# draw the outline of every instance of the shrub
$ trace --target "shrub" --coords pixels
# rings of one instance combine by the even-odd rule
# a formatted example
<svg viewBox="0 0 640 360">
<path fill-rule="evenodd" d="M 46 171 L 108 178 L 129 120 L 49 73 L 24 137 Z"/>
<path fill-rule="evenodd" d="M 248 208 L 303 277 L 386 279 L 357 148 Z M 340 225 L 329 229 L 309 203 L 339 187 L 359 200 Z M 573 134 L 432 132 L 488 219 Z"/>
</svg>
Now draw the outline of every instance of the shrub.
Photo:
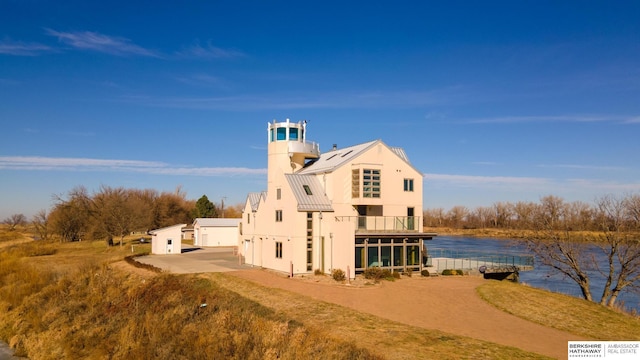
<svg viewBox="0 0 640 360">
<path fill-rule="evenodd" d="M 383 269 L 379 267 L 372 267 L 366 269 L 363 273 L 364 279 L 374 280 L 376 283 L 383 279 L 393 281 L 396 279 L 395 275 L 388 269 Z"/>
<path fill-rule="evenodd" d="M 314 275 L 321 276 L 325 274 L 319 269 L 315 269 L 314 271 Z"/>
<path fill-rule="evenodd" d="M 445 269 L 444 271 L 443 269 L 442 275 L 463 275 L 465 274 L 463 270 L 459 269 Z"/>
<path fill-rule="evenodd" d="M 430 275 L 429 271 L 425 269 L 421 271 L 421 276 L 425 277 L 429 277 Z"/>
<path fill-rule="evenodd" d="M 406 276 L 411 277 L 413 272 L 413 269 L 409 268 L 408 268 L 402 273 Z"/>
<path fill-rule="evenodd" d="M 331 275 L 334 280 L 338 282 L 342 282 L 346 280 L 346 276 L 344 271 L 340 269 L 333 269 L 331 273 Z"/>
<path fill-rule="evenodd" d="M 377 282 L 383 278 L 382 269 L 379 267 L 372 267 L 364 270 L 363 275 L 366 279 L 373 280 Z"/>
<path fill-rule="evenodd" d="M 394 270 L 392 274 L 393 278 L 396 279 L 400 279 L 401 277 L 401 276 L 400 272 Z"/>
</svg>

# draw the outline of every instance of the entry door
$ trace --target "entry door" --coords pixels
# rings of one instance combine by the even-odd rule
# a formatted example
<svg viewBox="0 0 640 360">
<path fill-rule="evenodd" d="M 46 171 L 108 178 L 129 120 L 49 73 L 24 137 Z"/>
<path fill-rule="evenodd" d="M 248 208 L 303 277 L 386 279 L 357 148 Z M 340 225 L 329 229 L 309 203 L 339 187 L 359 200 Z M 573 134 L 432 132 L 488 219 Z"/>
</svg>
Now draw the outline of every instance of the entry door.
<svg viewBox="0 0 640 360">
<path fill-rule="evenodd" d="M 172 239 L 167 239 L 167 251 L 165 252 L 170 253 L 171 253 L 172 247 Z"/>
<path fill-rule="evenodd" d="M 208 234 L 202 234 L 202 240 L 200 246 L 209 246 L 208 238 Z"/>
</svg>

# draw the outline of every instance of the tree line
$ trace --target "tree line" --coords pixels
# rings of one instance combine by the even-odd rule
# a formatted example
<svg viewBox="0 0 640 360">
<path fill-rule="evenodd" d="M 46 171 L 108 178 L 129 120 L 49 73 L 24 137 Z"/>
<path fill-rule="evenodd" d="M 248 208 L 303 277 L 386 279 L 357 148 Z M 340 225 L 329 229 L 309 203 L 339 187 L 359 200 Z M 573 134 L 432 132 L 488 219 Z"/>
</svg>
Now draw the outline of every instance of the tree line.
<svg viewBox="0 0 640 360">
<path fill-rule="evenodd" d="M 224 204 L 216 205 L 204 195 L 196 201 L 187 199 L 185 193 L 179 187 L 173 192 L 160 192 L 150 189 L 128 189 L 121 187 L 101 186 L 98 190 L 91 193 L 83 186 L 77 186 L 65 194 L 54 196 L 54 203 L 50 210 L 42 210 L 32 217 L 31 223 L 36 237 L 45 240 L 55 236 L 61 241 L 71 241 L 104 239 L 110 246 L 117 240 L 121 245 L 125 236 L 135 232 L 147 233 L 147 231 L 182 223 L 191 224 L 195 218 L 210 217 L 241 217 L 242 205 L 231 206 L 225 209 Z M 1 221 L 11 229 L 29 224 L 24 214 L 15 214 Z"/>
<path fill-rule="evenodd" d="M 601 208 L 598 203 L 603 199 L 597 199 L 595 205 L 580 201 L 568 202 L 558 196 L 550 195 L 541 198 L 539 202 L 530 202 L 520 201 L 515 203 L 505 202 L 497 202 L 490 206 L 482 206 L 471 209 L 464 206 L 455 206 L 446 211 L 442 208 L 426 209 L 423 214 L 423 225 L 429 227 L 446 227 L 458 229 L 480 229 L 489 228 L 523 230 L 534 230 L 540 227 L 540 221 L 547 220 L 557 224 L 561 223 L 569 229 L 579 231 L 600 231 L 602 214 Z M 640 194 L 629 194 L 620 199 L 621 204 L 624 208 L 623 218 L 618 220 L 626 222 L 629 227 L 640 225 Z"/>
</svg>

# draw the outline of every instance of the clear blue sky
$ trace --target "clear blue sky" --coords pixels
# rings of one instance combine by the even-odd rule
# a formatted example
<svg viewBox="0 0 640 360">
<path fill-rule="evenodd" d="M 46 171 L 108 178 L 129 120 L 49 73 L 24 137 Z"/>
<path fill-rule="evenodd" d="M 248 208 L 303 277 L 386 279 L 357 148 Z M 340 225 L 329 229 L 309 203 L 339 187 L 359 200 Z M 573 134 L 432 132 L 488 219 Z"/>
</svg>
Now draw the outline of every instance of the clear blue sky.
<svg viewBox="0 0 640 360">
<path fill-rule="evenodd" d="M 243 203 L 248 192 L 266 188 L 266 125 L 273 119 L 309 120 L 308 139 L 319 142 L 322 151 L 379 139 L 392 146 L 403 146 L 414 166 L 425 173 L 424 207 L 489 206 L 498 201 L 537 201 L 548 194 L 588 202 L 603 195 L 640 192 L 640 2 L 547 1 L 437 1 L 329 1 L 315 2 L 255 1 L 118 2 L 1 0 L 0 6 L 0 219 L 18 212 L 29 216 L 52 205 L 52 194 L 62 194 L 80 184 L 93 191 L 104 185 L 172 191 L 179 185 L 194 200 L 205 194 L 214 202 Z"/>
</svg>

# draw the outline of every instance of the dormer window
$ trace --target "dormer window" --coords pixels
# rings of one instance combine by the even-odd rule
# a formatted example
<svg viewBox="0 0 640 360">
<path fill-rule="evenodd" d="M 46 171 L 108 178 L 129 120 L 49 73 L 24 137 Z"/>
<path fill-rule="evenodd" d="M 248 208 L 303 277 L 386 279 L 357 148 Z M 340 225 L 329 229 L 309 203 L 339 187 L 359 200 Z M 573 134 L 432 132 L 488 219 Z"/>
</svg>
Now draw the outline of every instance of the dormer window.
<svg viewBox="0 0 640 360">
<path fill-rule="evenodd" d="M 310 185 L 303 185 L 303 188 L 306 194 L 310 196 L 313 195 L 313 194 L 309 186 Z"/>
</svg>

